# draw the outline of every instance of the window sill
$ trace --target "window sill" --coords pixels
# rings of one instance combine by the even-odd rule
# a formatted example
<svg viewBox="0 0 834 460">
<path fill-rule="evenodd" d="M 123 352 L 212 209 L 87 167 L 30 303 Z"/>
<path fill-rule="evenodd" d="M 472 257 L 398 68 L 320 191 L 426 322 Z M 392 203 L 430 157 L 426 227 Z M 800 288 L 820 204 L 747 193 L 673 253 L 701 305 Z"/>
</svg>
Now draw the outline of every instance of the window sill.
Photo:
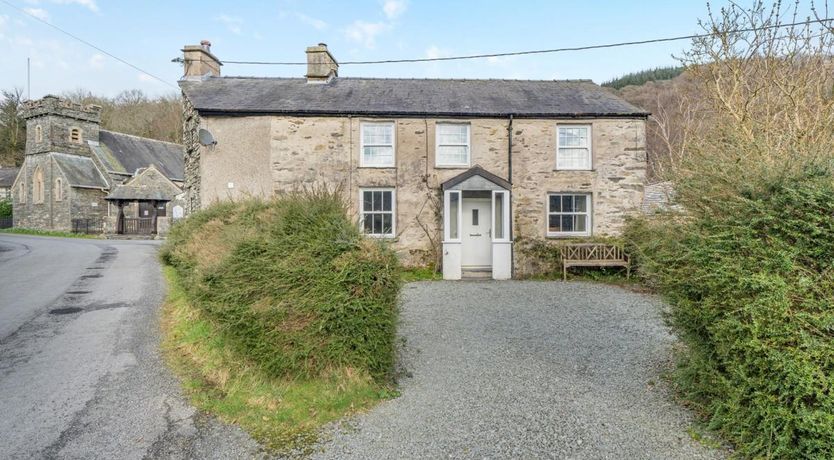
<svg viewBox="0 0 834 460">
<path fill-rule="evenodd" d="M 592 168 L 593 169 L 563 169 L 553 168 L 554 173 L 555 172 L 596 172 L 596 169 Z"/>
<path fill-rule="evenodd" d="M 359 168 L 362 169 L 395 169 L 397 165 L 360 165 Z"/>
<path fill-rule="evenodd" d="M 462 164 L 458 165 L 434 165 L 435 169 L 469 169 L 471 166 L 468 164 Z"/>
<path fill-rule="evenodd" d="M 553 234 L 549 233 L 545 235 L 547 239 L 561 239 L 584 238 L 592 237 L 591 233 L 573 233 Z"/>
<path fill-rule="evenodd" d="M 363 233 L 364 236 L 370 238 L 384 240 L 392 241 L 394 242 L 398 241 L 398 237 L 395 235 L 385 235 L 369 234 L 365 234 Z"/>
</svg>

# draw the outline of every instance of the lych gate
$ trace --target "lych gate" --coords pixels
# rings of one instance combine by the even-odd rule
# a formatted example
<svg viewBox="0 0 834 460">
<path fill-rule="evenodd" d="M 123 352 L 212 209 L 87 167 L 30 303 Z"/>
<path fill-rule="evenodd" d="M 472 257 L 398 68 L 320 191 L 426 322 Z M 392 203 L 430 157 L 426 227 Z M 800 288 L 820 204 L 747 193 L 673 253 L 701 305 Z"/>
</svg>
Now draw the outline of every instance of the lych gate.
<svg viewBox="0 0 834 460">
<path fill-rule="evenodd" d="M 489 274 L 494 279 L 508 279 L 512 277 L 512 244 L 510 223 L 511 187 L 510 183 L 476 165 L 465 172 L 443 183 L 442 188 L 444 196 L 443 221 L 443 279 L 457 280 L 466 275 L 481 273 Z"/>
</svg>

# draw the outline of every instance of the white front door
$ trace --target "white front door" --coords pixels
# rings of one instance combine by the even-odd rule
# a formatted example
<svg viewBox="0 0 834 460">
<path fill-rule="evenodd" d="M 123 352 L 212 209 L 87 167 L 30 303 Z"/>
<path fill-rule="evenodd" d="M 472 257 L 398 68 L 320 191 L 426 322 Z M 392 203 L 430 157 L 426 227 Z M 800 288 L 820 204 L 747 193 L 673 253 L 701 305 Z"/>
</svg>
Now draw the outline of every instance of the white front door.
<svg viewBox="0 0 834 460">
<path fill-rule="evenodd" d="M 491 244 L 491 199 L 464 198 L 462 213 L 462 259 L 461 263 L 462 267 L 483 268 L 490 267 L 492 263 Z"/>
</svg>

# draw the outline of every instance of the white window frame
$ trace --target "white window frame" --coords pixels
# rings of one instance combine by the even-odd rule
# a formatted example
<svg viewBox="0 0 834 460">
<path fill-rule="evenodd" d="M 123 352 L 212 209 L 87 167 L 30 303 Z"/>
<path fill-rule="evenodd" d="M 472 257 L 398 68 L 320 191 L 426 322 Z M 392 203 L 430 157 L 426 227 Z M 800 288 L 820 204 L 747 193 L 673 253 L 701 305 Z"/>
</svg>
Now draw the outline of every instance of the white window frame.
<svg viewBox="0 0 834 460">
<path fill-rule="evenodd" d="M 503 190 L 496 190 L 492 192 L 491 209 L 493 222 L 496 218 L 496 199 L 498 195 L 502 195 L 502 214 L 500 217 L 502 224 L 502 237 L 496 237 L 496 229 L 492 228 L 492 242 L 510 242 L 510 205 L 509 201 L 510 195 L 509 191 Z M 492 225 L 494 228 L 494 222 Z"/>
<path fill-rule="evenodd" d="M 549 192 L 546 196 L 546 214 L 545 223 L 546 235 L 549 237 L 586 237 L 592 235 L 593 217 L 593 194 L 585 192 Z M 586 215 L 586 231 L 580 232 L 564 232 L 566 231 L 554 232 L 550 231 L 550 215 Z M 565 195 L 576 196 L 585 196 L 587 200 L 586 210 L 584 213 L 574 212 L 570 213 L 562 212 L 551 212 L 550 205 L 550 198 L 553 196 L 567 196 Z"/>
<path fill-rule="evenodd" d="M 446 190 L 444 193 L 444 242 L 454 242 L 458 243 L 462 242 L 463 201 L 462 190 Z M 456 226 L 457 224 L 457 235 L 453 237 L 451 233 L 451 197 L 453 194 L 457 194 Z"/>
<path fill-rule="evenodd" d="M 458 167 L 468 168 L 471 163 L 471 123 L 451 122 L 437 122 L 435 125 L 435 167 L 443 167 L 460 168 Z M 439 151 L 441 146 L 440 139 L 440 126 L 450 126 L 448 125 L 465 126 L 467 129 L 466 137 L 466 142 L 465 146 L 467 151 L 466 153 L 467 159 L 465 163 L 442 163 L 440 160 L 440 156 Z M 465 144 L 444 144 L 442 145 L 455 146 L 461 146 Z"/>
<path fill-rule="evenodd" d="M 375 122 L 360 122 L 360 148 L 359 152 L 360 156 L 360 167 L 373 168 L 393 168 L 396 164 L 396 124 L 393 122 L 387 122 L 383 121 Z M 392 142 L 390 146 L 392 149 L 392 158 L 390 164 L 367 164 L 365 158 L 365 150 L 364 128 L 367 126 L 387 126 L 391 128 L 392 132 Z M 370 146 L 389 146 L 386 144 L 373 144 Z"/>
<path fill-rule="evenodd" d="M 396 236 L 397 218 L 396 189 L 391 187 L 364 187 L 359 189 L 359 203 L 358 201 L 359 221 L 360 231 L 365 235 L 369 237 L 380 238 L 393 238 Z M 365 214 L 378 214 L 387 213 L 391 212 L 392 219 L 391 232 L 387 234 L 373 234 L 365 233 L 364 226 Z M 364 211 L 364 192 L 373 192 L 375 191 L 384 192 L 391 192 L 391 211 L 370 211 L 368 212 Z"/>
<path fill-rule="evenodd" d="M 556 135 L 556 153 L 555 170 L 593 170 L 593 128 L 592 124 L 565 123 L 563 124 L 557 124 Z M 559 162 L 560 156 L 560 151 L 563 147 L 560 143 L 560 130 L 563 128 L 584 128 L 588 129 L 587 142 L 588 157 L 587 167 L 579 168 L 562 166 Z M 564 148 L 577 148 L 575 147 L 565 146 Z"/>
</svg>

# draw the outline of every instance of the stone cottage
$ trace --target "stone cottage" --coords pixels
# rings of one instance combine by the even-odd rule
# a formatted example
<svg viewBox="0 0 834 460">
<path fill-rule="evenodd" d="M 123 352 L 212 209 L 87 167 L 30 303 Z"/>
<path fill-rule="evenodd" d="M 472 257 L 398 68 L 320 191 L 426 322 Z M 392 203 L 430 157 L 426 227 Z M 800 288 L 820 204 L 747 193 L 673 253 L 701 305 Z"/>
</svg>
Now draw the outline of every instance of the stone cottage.
<svg viewBox="0 0 834 460">
<path fill-rule="evenodd" d="M 628 213 L 640 212 L 647 163 L 645 137 L 646 112 L 587 80 L 542 81 L 348 78 L 339 77 L 339 64 L 324 44 L 307 48 L 307 70 L 305 78 L 220 77 L 221 62 L 211 51 L 209 42 L 183 48 L 185 73 L 180 83 L 184 95 L 186 198 L 190 208 L 204 207 L 216 201 L 251 196 L 268 196 L 312 184 L 341 185 L 352 216 L 367 235 L 389 239 L 406 265 L 442 264 L 444 278 L 453 279 L 484 273 L 498 280 L 529 273 L 532 266 L 526 253 L 513 247 L 519 241 L 572 239 L 618 234 Z"/>
<path fill-rule="evenodd" d="M 150 235 L 166 232 L 173 217 L 182 216 L 183 150 L 180 145 L 100 129 L 101 108 L 94 105 L 82 105 L 50 95 L 24 104 L 21 115 L 26 120 L 27 134 L 24 162 L 14 182 L 12 195 L 14 227 L 95 233 L 143 234 Z"/>
</svg>

